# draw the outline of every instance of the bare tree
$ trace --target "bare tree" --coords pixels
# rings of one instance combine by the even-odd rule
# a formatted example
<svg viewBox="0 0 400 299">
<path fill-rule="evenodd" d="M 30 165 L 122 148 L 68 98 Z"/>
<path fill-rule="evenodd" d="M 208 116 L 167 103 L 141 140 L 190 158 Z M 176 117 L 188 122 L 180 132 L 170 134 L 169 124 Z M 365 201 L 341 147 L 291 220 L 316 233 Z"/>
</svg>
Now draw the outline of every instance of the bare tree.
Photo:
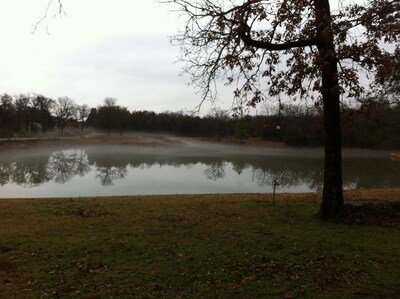
<svg viewBox="0 0 400 299">
<path fill-rule="evenodd" d="M 331 9 L 330 0 L 248 0 L 244 1 L 200 0 L 196 1 L 182 0 L 161 0 L 175 6 L 187 20 L 183 30 L 173 38 L 173 42 L 181 47 L 184 71 L 191 76 L 191 81 L 202 91 L 203 99 L 215 99 L 215 87 L 224 77 L 227 85 L 235 85 L 234 96 L 240 105 L 245 102 L 248 106 L 254 106 L 268 97 L 275 97 L 282 93 L 290 97 L 304 98 L 308 94 L 312 100 L 323 105 L 324 116 L 323 121 L 325 136 L 325 157 L 323 199 L 319 213 L 320 218 L 327 219 L 335 218 L 344 205 L 342 186 L 340 96 L 357 97 L 365 91 L 361 83 L 361 69 L 366 70 L 369 78 L 373 78 L 376 84 L 381 84 L 392 67 L 391 62 L 399 49 L 400 30 L 399 26 L 400 4 L 399 0 L 369 0 L 356 5 L 354 1 L 340 1 L 337 10 Z M 388 44 L 392 44 L 392 53 L 384 47 Z"/>
<path fill-rule="evenodd" d="M 118 121 L 117 117 L 118 117 L 117 111 L 118 109 L 117 103 L 117 99 L 112 97 L 106 97 L 103 102 L 103 105 L 98 107 L 96 115 L 96 125 L 103 129 L 107 130 L 107 135 L 110 135 L 112 129 L 115 129 Z"/>
<path fill-rule="evenodd" d="M 22 130 L 24 130 L 26 134 L 27 133 L 28 133 L 31 121 L 33 121 L 32 118 L 31 113 L 32 109 L 31 102 L 31 98 L 30 96 L 21 94 L 21 95 L 17 96 L 15 100 L 16 112 L 17 131 Z"/>
<path fill-rule="evenodd" d="M 6 94 L 0 95 L 0 138 L 3 137 L 12 137 L 16 124 L 15 123 L 15 112 L 16 112 L 14 103 L 13 102 L 13 97 L 5 93 Z"/>
<path fill-rule="evenodd" d="M 84 125 L 90 113 L 90 111 L 89 107 L 85 104 L 81 105 L 78 105 L 76 108 L 77 120 L 81 127 L 81 134 L 83 133 Z"/>
<path fill-rule="evenodd" d="M 104 104 L 103 106 L 107 108 L 113 108 L 117 106 L 117 103 L 118 99 L 116 98 L 110 97 L 106 97 L 104 100 Z"/>
<path fill-rule="evenodd" d="M 74 115 L 76 106 L 73 100 L 67 97 L 59 97 L 55 102 L 53 110 L 55 115 L 57 119 L 60 132 L 61 136 L 64 132 L 65 126 L 66 126 L 69 119 Z"/>
<path fill-rule="evenodd" d="M 55 101 L 42 95 L 35 95 L 32 99 L 32 112 L 34 118 L 36 122 L 40 124 L 42 128 L 42 133 L 45 134 L 47 130 L 51 127 L 52 123 L 52 119 L 50 111 Z"/>
</svg>

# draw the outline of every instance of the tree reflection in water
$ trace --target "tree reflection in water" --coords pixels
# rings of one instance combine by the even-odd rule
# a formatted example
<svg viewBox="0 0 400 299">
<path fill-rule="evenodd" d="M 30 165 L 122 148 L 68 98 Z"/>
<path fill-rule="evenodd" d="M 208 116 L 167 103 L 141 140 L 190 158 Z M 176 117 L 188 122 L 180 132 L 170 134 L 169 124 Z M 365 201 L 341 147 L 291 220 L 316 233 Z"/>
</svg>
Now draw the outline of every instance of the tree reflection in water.
<svg viewBox="0 0 400 299">
<path fill-rule="evenodd" d="M 9 183 L 11 177 L 13 172 L 13 166 L 11 162 L 9 163 L 0 163 L 0 186 L 3 186 Z"/>
<path fill-rule="evenodd" d="M 96 176 L 100 181 L 101 185 L 106 186 L 112 186 L 115 180 L 119 180 L 123 179 L 127 176 L 128 172 L 127 168 L 129 163 L 129 159 L 126 159 L 125 155 L 119 154 L 115 155 L 114 153 L 105 152 L 101 151 L 88 151 L 89 159 L 91 165 L 95 165 Z"/>
<path fill-rule="evenodd" d="M 225 162 L 221 161 L 217 161 L 219 162 L 212 162 L 212 163 L 208 165 L 208 167 L 204 172 L 205 176 L 209 179 L 215 181 L 218 179 L 224 178 L 225 176 Z"/>
<path fill-rule="evenodd" d="M 37 186 L 45 182 L 50 181 L 52 177 L 47 166 L 48 164 L 48 157 L 44 156 L 39 156 L 34 159 L 31 157 L 23 157 L 19 160 L 14 162 L 12 161 L 7 162 L 0 167 L 0 168 L 8 170 L 4 173 L 2 172 L 2 176 L 1 180 L 2 184 L 7 184 L 5 183 L 11 182 L 27 187 Z"/>
<path fill-rule="evenodd" d="M 83 150 L 66 150 L 62 151 L 56 151 L 48 153 L 45 152 L 39 155 L 18 157 L 13 161 L 4 162 L 0 162 L 0 184 L 3 185 L 10 183 L 15 183 L 27 187 L 34 187 L 53 180 L 54 182 L 63 184 L 70 180 L 77 174 L 83 176 L 91 171 L 87 157 Z"/>
<path fill-rule="evenodd" d="M 276 181 L 281 189 L 287 189 L 295 186 L 299 186 L 303 185 L 308 186 L 309 189 L 317 191 L 321 191 L 323 186 L 322 182 L 323 178 L 322 160 L 318 159 L 307 159 L 289 158 L 279 157 L 268 161 L 267 163 L 252 164 L 259 166 L 257 167 L 252 166 L 253 172 L 253 177 L 259 186 L 272 186 L 274 181 Z"/>
<path fill-rule="evenodd" d="M 232 161 L 232 165 L 233 165 L 232 169 L 239 175 L 243 172 L 243 170 L 247 168 L 248 166 L 248 165 L 245 158 L 243 157 L 239 157 L 239 158 Z"/>
<path fill-rule="evenodd" d="M 77 161 L 76 174 L 83 177 L 84 176 L 91 171 L 91 166 L 90 168 L 88 157 L 83 149 L 79 149 L 77 153 Z"/>
<path fill-rule="evenodd" d="M 126 168 L 127 167 L 120 166 L 122 167 L 106 166 L 101 166 L 96 169 L 98 173 L 95 178 L 99 178 L 102 185 L 105 186 L 109 186 L 113 185 L 114 181 L 116 180 L 125 178 L 128 172 Z"/>
<path fill-rule="evenodd" d="M 60 151 L 53 153 L 49 160 L 48 165 L 48 170 L 52 173 L 54 181 L 58 183 L 64 183 L 72 179 L 72 178 L 76 173 L 76 167 L 77 158 L 76 151 Z"/>
<path fill-rule="evenodd" d="M 323 161 L 321 157 L 315 157 L 311 154 L 304 156 L 296 152 L 290 155 L 280 154 L 265 155 L 227 154 L 222 152 L 212 155 L 193 154 L 190 150 L 182 155 L 173 152 L 167 154 L 161 149 L 143 149 L 139 151 L 117 148 L 84 148 L 65 150 L 23 150 L 7 155 L 2 155 L 0 159 L 0 187 L 12 183 L 27 187 L 38 186 L 46 182 L 52 181 L 63 184 L 70 181 L 75 176 L 83 177 L 92 172 L 102 186 L 112 186 L 116 180 L 122 180 L 127 178 L 129 173 L 135 169 L 153 171 L 154 175 L 158 174 L 157 169 L 166 166 L 179 168 L 184 167 L 197 171 L 201 170 L 207 180 L 218 181 L 228 180 L 235 174 L 242 177 L 242 181 L 252 182 L 266 190 L 271 190 L 274 180 L 278 181 L 280 191 L 293 190 L 299 186 L 304 190 L 320 191 L 323 184 L 322 166 Z M 397 163 L 389 159 L 364 157 L 351 157 L 344 160 L 344 186 L 348 188 L 377 188 L 400 187 L 400 170 Z M 374 172 L 368 171 L 374 168 Z"/>
</svg>

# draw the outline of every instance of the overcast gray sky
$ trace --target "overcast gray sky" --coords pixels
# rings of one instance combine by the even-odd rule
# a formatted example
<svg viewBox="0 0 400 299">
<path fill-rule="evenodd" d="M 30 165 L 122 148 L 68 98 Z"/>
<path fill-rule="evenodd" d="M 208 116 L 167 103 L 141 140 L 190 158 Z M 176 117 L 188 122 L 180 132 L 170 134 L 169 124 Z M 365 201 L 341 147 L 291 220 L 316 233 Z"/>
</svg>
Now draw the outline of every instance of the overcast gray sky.
<svg viewBox="0 0 400 299">
<path fill-rule="evenodd" d="M 126 0 L 101 1 L 91 0 L 64 0 L 63 3 L 67 16 L 53 18 L 57 8 L 57 0 L 49 11 L 48 26 L 49 35 L 46 30 L 46 23 L 41 23 L 34 35 L 31 27 L 43 16 L 49 0 L 0 0 L 0 93 L 7 93 L 14 95 L 33 92 L 53 98 L 67 96 L 73 99 L 79 104 L 87 104 L 92 107 L 96 107 L 108 96 L 118 98 L 118 104 L 125 106 L 132 110 L 177 111 L 183 109 L 193 109 L 200 101 L 200 96 L 196 94 L 193 87 L 187 86 L 188 78 L 178 76 L 182 66 L 176 63 L 179 55 L 179 48 L 170 45 L 169 36 L 178 32 L 179 24 L 178 14 L 169 12 L 171 7 L 160 4 L 153 0 L 138 1 Z M 207 105 L 202 111 L 207 113 Z"/>
</svg>

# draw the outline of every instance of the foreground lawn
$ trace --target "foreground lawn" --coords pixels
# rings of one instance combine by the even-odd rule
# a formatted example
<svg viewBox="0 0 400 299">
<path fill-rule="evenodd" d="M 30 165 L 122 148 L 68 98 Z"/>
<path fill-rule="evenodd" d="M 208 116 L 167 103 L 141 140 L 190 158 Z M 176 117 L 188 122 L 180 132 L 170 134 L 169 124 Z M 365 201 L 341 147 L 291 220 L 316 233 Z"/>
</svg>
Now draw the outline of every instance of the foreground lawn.
<svg viewBox="0 0 400 299">
<path fill-rule="evenodd" d="M 324 223 L 312 217 L 318 209 L 320 194 L 278 194 L 276 204 L 272 206 L 272 196 L 267 194 L 251 195 L 225 195 L 147 196 L 79 199 L 58 199 L 0 200 L 0 298 L 266 298 L 398 298 L 400 293 L 400 232 L 398 228 L 372 225 Z M 382 192 L 378 191 L 345 193 L 347 201 L 370 200 L 389 200 L 400 201 L 400 190 Z"/>
</svg>

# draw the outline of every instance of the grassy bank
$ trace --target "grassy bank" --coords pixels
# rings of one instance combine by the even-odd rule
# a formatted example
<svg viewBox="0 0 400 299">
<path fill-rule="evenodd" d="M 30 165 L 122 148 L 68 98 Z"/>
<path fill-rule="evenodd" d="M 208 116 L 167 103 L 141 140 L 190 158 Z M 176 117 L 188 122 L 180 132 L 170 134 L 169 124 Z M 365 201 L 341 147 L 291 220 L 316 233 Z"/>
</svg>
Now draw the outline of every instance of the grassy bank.
<svg viewBox="0 0 400 299">
<path fill-rule="evenodd" d="M 312 217 L 318 209 L 320 196 L 316 194 L 278 194 L 276 206 L 272 206 L 272 195 L 232 195 L 142 196 L 109 198 L 0 200 L 0 298 L 235 298 L 396 298 L 400 293 L 400 232 L 399 228 L 354 224 L 323 223 Z M 400 190 L 346 192 L 346 201 L 400 201 Z"/>
</svg>

